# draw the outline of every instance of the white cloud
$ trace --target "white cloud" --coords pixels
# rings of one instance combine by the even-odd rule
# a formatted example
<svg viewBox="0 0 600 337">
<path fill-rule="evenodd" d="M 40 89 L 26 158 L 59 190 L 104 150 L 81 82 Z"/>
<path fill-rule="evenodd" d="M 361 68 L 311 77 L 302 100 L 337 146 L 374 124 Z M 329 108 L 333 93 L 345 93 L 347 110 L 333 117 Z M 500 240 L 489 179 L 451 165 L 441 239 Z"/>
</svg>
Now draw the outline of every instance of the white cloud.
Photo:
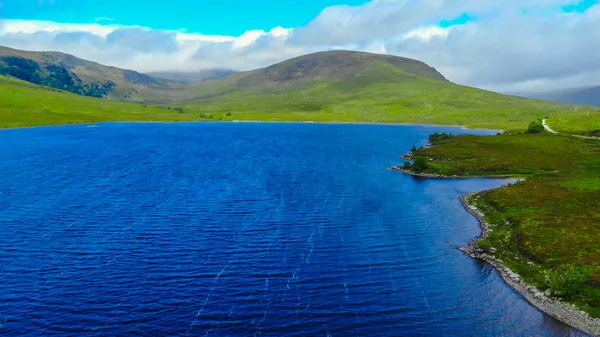
<svg viewBox="0 0 600 337">
<path fill-rule="evenodd" d="M 168 31 L 117 25 L 112 21 L 102 19 L 92 24 L 68 24 L 45 21 L 0 20 L 0 44 L 27 50 L 57 50 L 102 63 L 142 71 L 176 70 L 181 71 L 193 71 L 212 68 L 252 69 L 310 52 L 342 48 L 400 55 L 422 60 L 442 71 L 446 77 L 458 83 L 505 91 L 530 90 L 575 85 L 600 84 L 600 32 L 600 6 L 596 6 L 582 14 L 565 14 L 560 12 L 560 6 L 577 2 L 572 0 L 373 0 L 361 6 L 335 6 L 327 8 L 305 26 L 293 28 L 276 27 L 270 30 L 250 30 L 239 36 L 206 35 L 181 31 Z M 464 25 L 442 28 L 436 23 L 458 17 L 466 12 L 478 19 Z"/>
</svg>

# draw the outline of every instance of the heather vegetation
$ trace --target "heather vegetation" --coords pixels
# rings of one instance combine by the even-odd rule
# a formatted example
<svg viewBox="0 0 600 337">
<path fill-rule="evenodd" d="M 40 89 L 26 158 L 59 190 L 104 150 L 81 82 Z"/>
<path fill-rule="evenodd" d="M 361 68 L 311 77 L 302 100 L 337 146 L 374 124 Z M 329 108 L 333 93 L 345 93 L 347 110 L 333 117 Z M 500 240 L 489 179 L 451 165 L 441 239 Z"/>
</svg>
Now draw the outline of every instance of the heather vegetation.
<svg viewBox="0 0 600 337">
<path fill-rule="evenodd" d="M 551 290 L 553 296 L 567 300 L 596 317 L 600 317 L 600 215 L 600 141 L 537 132 L 520 134 L 488 136 L 453 136 L 448 139 L 434 141 L 431 148 L 418 149 L 413 154 L 414 164 L 407 166 L 414 171 L 435 174 L 469 176 L 517 176 L 527 178 L 503 188 L 477 193 L 470 201 L 486 213 L 486 219 L 492 229 L 488 237 L 479 244 L 487 253 L 503 260 L 506 265 L 523 276 L 525 280 L 543 290 Z"/>
</svg>

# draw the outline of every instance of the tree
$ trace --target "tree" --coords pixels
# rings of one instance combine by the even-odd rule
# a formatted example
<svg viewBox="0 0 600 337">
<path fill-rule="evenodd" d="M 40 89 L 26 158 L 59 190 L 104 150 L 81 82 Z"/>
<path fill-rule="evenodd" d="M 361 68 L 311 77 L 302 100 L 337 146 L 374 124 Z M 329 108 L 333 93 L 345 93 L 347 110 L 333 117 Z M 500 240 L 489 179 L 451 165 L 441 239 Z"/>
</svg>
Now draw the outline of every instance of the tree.
<svg viewBox="0 0 600 337">
<path fill-rule="evenodd" d="M 443 140 L 447 140 L 451 138 L 454 135 L 450 133 L 450 134 L 443 132 L 445 133 L 435 133 L 429 136 L 429 142 L 432 143 Z"/>
<path fill-rule="evenodd" d="M 414 158 L 414 162 L 411 166 L 412 171 L 419 173 L 424 172 L 428 167 L 428 161 L 426 157 L 419 156 L 419 157 Z"/>
<path fill-rule="evenodd" d="M 529 134 L 535 134 L 543 132 L 544 130 L 543 122 L 539 119 L 530 123 L 526 132 L 524 133 Z"/>
</svg>

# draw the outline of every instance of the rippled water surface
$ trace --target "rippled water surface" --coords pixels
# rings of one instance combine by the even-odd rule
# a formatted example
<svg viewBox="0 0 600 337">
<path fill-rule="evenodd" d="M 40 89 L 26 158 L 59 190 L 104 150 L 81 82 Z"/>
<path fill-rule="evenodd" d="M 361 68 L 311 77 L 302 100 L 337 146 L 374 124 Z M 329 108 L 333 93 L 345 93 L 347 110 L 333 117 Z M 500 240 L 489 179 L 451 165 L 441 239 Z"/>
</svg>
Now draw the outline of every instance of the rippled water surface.
<svg viewBox="0 0 600 337">
<path fill-rule="evenodd" d="M 397 158 L 415 144 L 424 144 L 428 134 L 437 131 L 466 132 L 459 129 L 418 126 L 226 123 L 204 124 L 101 124 L 96 129 L 83 126 L 51 127 L 0 131 L 0 336 L 183 336 L 187 335 L 236 336 L 575 336 L 581 335 L 535 309 L 504 284 L 494 270 L 467 257 L 456 248 L 474 239 L 480 232 L 477 221 L 463 210 L 457 197 L 468 192 L 500 186 L 503 182 L 495 180 L 419 180 L 385 168 L 401 161 Z"/>
</svg>

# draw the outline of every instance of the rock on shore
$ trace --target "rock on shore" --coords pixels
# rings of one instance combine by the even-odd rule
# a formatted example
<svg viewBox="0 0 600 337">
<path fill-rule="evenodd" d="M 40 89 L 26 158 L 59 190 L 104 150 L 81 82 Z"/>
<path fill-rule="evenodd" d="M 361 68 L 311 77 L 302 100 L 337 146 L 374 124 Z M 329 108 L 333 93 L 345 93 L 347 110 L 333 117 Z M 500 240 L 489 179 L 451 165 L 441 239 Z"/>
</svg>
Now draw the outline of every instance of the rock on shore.
<svg viewBox="0 0 600 337">
<path fill-rule="evenodd" d="M 478 245 L 479 241 L 487 237 L 489 230 L 489 226 L 484 219 L 484 214 L 473 205 L 469 204 L 469 198 L 474 194 L 468 194 L 460 198 L 462 203 L 466 210 L 477 218 L 481 224 L 482 234 L 478 239 L 470 243 L 468 246 L 459 248 L 464 252 L 473 258 L 487 262 L 497 270 L 505 282 L 522 295 L 529 303 L 551 316 L 577 329 L 594 336 L 600 336 L 600 319 L 593 318 L 584 312 L 572 305 L 550 297 L 551 295 L 550 291 L 541 291 L 537 288 L 524 282 L 520 275 L 503 265 L 501 260 L 487 254 Z"/>
</svg>

